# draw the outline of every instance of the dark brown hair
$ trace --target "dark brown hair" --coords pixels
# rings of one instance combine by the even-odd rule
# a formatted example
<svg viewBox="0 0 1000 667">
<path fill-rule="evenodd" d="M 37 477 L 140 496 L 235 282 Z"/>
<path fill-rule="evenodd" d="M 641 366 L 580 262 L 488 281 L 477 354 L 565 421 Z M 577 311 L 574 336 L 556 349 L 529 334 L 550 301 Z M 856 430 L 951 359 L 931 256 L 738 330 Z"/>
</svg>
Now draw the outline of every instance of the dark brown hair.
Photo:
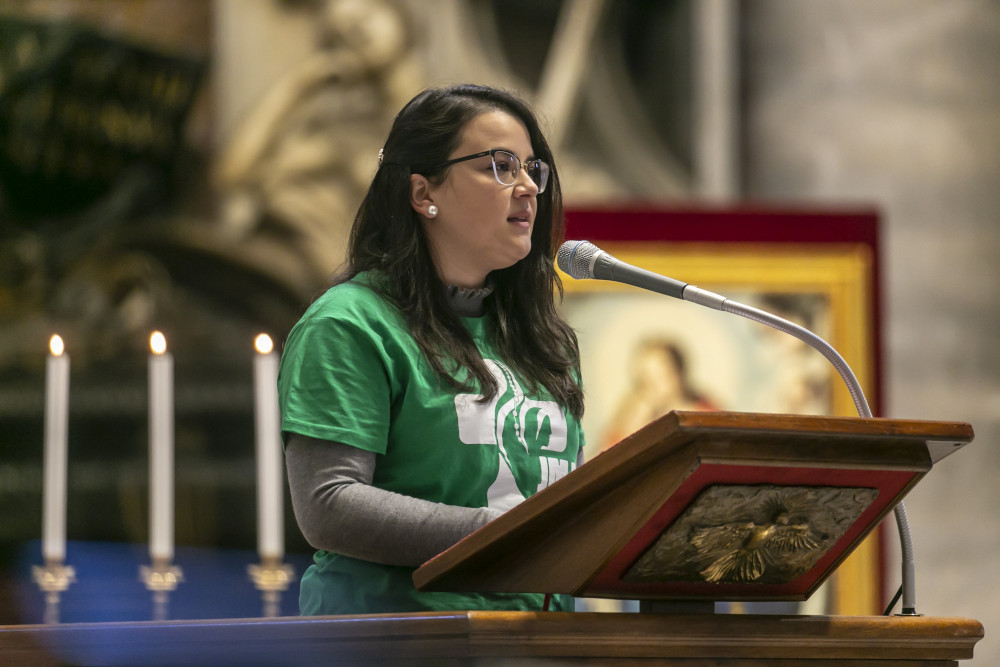
<svg viewBox="0 0 1000 667">
<path fill-rule="evenodd" d="M 544 387 L 558 403 L 578 418 L 584 413 L 578 362 L 579 353 L 576 335 L 555 309 L 555 290 L 562 296 L 562 286 L 553 266 L 554 255 L 563 238 L 564 222 L 559 178 L 551 151 L 530 108 L 515 95 L 493 88 L 467 84 L 446 88 L 425 90 L 412 99 L 397 115 L 383 149 L 383 158 L 353 223 L 345 267 L 334 277 L 334 284 L 346 282 L 364 270 L 380 276 L 373 286 L 400 311 L 418 345 L 439 377 L 452 387 L 470 392 L 474 378 L 486 400 L 495 398 L 498 388 L 465 326 L 447 303 L 446 291 L 437 273 L 418 215 L 410 206 L 410 175 L 417 172 L 436 182 L 446 176 L 447 168 L 432 170 L 427 166 L 444 163 L 460 142 L 462 130 L 472 118 L 489 111 L 504 111 L 524 122 L 536 157 L 550 164 L 549 186 L 538 197 L 530 254 L 512 266 L 492 272 L 488 278 L 494 292 L 485 299 L 491 342 L 500 356 L 534 390 Z"/>
</svg>

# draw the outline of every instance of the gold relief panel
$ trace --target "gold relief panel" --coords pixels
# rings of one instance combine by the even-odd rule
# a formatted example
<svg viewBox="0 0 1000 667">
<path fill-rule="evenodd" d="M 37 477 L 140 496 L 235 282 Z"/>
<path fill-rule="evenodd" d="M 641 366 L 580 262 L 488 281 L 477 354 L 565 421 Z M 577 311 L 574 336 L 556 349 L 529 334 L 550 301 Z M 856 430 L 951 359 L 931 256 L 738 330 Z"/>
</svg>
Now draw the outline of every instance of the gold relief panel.
<svg viewBox="0 0 1000 667">
<path fill-rule="evenodd" d="M 878 495 L 877 489 L 858 487 L 747 485 L 712 485 L 703 490 L 696 498 L 624 575 L 625 582 L 697 582 L 747 584 L 787 584 L 809 571 L 845 534 Z"/>
</svg>

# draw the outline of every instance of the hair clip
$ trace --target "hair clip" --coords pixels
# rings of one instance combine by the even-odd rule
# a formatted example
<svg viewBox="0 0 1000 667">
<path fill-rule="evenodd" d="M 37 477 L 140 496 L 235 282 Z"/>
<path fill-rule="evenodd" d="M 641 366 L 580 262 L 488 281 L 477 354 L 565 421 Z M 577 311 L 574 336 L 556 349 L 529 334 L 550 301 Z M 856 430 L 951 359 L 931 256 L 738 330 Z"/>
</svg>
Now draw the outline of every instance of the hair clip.
<svg viewBox="0 0 1000 667">
<path fill-rule="evenodd" d="M 379 165 L 381 165 L 383 161 L 384 152 L 384 148 L 380 148 L 378 152 L 377 160 Z"/>
</svg>

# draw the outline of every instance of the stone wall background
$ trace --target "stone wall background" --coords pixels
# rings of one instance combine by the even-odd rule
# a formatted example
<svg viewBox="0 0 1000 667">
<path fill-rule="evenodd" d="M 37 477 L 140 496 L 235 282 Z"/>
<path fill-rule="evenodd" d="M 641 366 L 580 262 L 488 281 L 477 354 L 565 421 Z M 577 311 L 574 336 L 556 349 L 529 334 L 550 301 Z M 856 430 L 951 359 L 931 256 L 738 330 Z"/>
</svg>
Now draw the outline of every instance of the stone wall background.
<svg viewBox="0 0 1000 667">
<path fill-rule="evenodd" d="M 792 0 L 755 0 L 744 3 L 741 47 L 744 197 L 755 199 L 809 201 L 831 204 L 859 201 L 875 203 L 882 211 L 884 367 L 886 401 L 884 417 L 969 421 L 977 433 L 974 443 L 936 466 L 905 500 L 915 541 L 918 613 L 934 616 L 977 617 L 986 627 L 986 638 L 976 647 L 975 665 L 1000 662 L 1000 643 L 992 636 L 1000 620 L 996 579 L 1000 566 L 1000 488 L 995 481 L 1000 470 L 1000 295 L 1000 3 L 990 1 L 824 0 L 803 3 Z M 896 545 L 895 525 L 888 532 L 891 547 Z"/>
</svg>

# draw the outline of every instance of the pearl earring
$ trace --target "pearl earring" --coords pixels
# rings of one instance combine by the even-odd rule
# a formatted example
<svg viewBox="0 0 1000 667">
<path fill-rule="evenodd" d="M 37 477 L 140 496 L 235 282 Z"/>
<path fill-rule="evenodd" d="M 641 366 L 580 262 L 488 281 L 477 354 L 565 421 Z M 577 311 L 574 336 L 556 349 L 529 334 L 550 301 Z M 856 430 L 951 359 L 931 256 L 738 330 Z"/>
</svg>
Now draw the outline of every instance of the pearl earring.
<svg viewBox="0 0 1000 667">
<path fill-rule="evenodd" d="M 438 212 L 438 207 L 432 204 L 428 207 L 427 211 L 428 217 L 433 218 L 437 216 Z"/>
</svg>

